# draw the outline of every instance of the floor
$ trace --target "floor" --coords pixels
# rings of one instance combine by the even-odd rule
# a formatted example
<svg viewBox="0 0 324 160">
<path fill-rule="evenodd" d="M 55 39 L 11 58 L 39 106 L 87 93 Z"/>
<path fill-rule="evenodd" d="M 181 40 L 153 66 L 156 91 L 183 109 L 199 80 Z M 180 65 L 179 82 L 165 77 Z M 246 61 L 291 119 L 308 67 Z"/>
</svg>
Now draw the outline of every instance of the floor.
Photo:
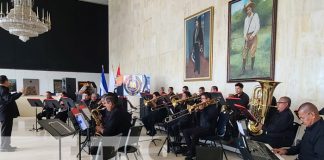
<svg viewBox="0 0 324 160">
<path fill-rule="evenodd" d="M 29 131 L 35 123 L 35 119 L 31 118 L 21 117 L 22 118 L 15 119 L 14 123 L 12 141 L 12 146 L 18 147 L 17 152 L 0 152 L 0 160 L 16 160 L 20 159 L 29 160 L 59 160 L 59 141 L 53 137 L 46 131 L 42 130 L 39 132 Z M 157 155 L 159 150 L 162 145 L 162 141 L 156 141 L 156 146 L 151 141 L 151 137 L 145 136 L 144 137 L 145 129 L 143 129 L 142 134 L 139 145 L 142 156 L 144 160 L 182 160 L 185 158 L 179 154 L 176 158 L 175 154 L 166 152 L 166 148 L 165 145 L 160 156 Z M 78 135 L 66 137 L 62 139 L 62 160 L 75 160 L 79 159 L 76 156 L 78 152 Z M 227 151 L 227 155 L 230 160 L 237 160 L 242 159 L 239 154 Z M 82 160 L 92 159 L 86 152 L 82 152 Z M 166 136 L 159 134 L 155 138 L 160 138 L 164 140 Z M 131 159 L 136 159 L 132 154 L 128 157 Z M 293 157 L 287 157 L 286 155 L 285 159 L 293 159 Z M 126 159 L 124 155 L 120 159 Z"/>
</svg>

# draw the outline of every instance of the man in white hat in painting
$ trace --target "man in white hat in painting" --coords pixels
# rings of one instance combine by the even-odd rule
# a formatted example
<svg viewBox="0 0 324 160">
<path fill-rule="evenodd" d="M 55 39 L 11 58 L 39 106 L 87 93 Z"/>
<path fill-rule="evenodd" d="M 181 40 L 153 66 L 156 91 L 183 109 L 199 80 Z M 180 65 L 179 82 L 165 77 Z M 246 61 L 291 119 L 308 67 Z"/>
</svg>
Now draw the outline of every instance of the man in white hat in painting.
<svg viewBox="0 0 324 160">
<path fill-rule="evenodd" d="M 255 3 L 250 0 L 250 1 L 247 2 L 243 9 L 246 13 L 247 15 L 244 22 L 244 30 L 243 32 L 245 41 L 242 56 L 242 70 L 241 74 L 244 74 L 245 72 L 245 67 L 248 55 L 249 52 L 251 59 L 251 70 L 253 70 L 254 69 L 255 55 L 257 47 L 257 34 L 260 28 L 260 22 L 258 14 L 253 12 L 253 10 L 255 7 Z"/>
</svg>

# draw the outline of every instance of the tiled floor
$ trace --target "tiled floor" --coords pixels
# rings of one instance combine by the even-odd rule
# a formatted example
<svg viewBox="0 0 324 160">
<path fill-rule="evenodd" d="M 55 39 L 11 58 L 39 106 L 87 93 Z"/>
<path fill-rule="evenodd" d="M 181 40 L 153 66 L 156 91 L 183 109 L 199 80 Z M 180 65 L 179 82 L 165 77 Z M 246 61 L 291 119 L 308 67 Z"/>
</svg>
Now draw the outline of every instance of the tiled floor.
<svg viewBox="0 0 324 160">
<path fill-rule="evenodd" d="M 14 120 L 14 124 L 12 140 L 12 145 L 18 147 L 18 150 L 15 152 L 0 152 L 0 160 L 18 160 L 22 159 L 27 160 L 59 160 L 59 141 L 54 138 L 50 134 L 43 130 L 39 132 L 29 131 L 33 126 L 35 122 L 34 118 L 19 118 Z M 175 154 L 166 152 L 166 146 L 162 150 L 162 154 L 159 156 L 157 156 L 158 152 L 162 145 L 162 141 L 156 141 L 156 146 L 150 141 L 151 137 L 146 136 L 142 136 L 139 143 L 141 152 L 144 160 L 181 160 L 185 158 L 179 154 L 176 158 Z M 78 149 L 77 150 L 78 135 L 66 137 L 62 139 L 62 160 L 75 160 L 79 159 L 76 156 Z M 241 159 L 239 154 L 227 151 L 228 159 L 234 160 Z M 88 153 L 82 152 L 82 160 L 86 160 L 92 158 L 86 154 Z M 165 136 L 160 135 L 156 137 L 165 140 Z M 134 155 L 129 155 L 130 159 L 135 159 Z M 294 159 L 291 157 L 284 157 L 287 159 Z M 126 159 L 123 155 L 121 159 Z M 143 133 L 146 131 L 143 129 Z"/>
</svg>

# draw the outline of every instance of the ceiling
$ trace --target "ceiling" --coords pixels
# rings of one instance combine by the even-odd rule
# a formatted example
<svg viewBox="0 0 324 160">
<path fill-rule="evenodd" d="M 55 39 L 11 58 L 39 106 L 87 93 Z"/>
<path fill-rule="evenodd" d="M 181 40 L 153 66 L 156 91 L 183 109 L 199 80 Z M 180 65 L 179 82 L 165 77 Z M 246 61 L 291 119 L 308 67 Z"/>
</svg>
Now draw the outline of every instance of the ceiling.
<svg viewBox="0 0 324 160">
<path fill-rule="evenodd" d="M 79 0 L 82 1 L 92 3 L 100 4 L 104 5 L 108 5 L 108 0 Z"/>
</svg>

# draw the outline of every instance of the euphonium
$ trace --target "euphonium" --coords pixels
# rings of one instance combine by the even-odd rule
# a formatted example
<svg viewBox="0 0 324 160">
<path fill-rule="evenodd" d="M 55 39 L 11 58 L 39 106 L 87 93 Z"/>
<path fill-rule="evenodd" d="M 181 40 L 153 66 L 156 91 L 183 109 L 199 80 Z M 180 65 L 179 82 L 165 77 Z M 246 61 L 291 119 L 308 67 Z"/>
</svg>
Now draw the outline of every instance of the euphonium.
<svg viewBox="0 0 324 160">
<path fill-rule="evenodd" d="M 258 86 L 253 90 L 253 94 L 250 105 L 251 105 L 250 109 L 252 114 L 256 119 L 256 121 L 253 121 L 249 120 L 248 124 L 248 128 L 250 132 L 254 135 L 259 135 L 263 133 L 263 131 L 257 128 L 259 127 L 257 127 L 260 123 L 264 125 L 265 118 L 269 108 L 272 101 L 273 95 L 274 90 L 276 87 L 280 82 L 271 81 L 267 80 L 258 80 L 256 81 L 260 83 L 260 86 Z"/>
<path fill-rule="evenodd" d="M 97 108 L 92 110 L 91 113 L 92 118 L 95 120 L 96 126 L 98 126 L 102 125 L 102 121 L 101 117 L 102 119 L 102 114 L 99 112 L 103 109 L 98 109 L 100 106 Z M 102 134 L 98 132 L 96 132 L 95 135 L 98 136 L 102 136 Z"/>
</svg>

